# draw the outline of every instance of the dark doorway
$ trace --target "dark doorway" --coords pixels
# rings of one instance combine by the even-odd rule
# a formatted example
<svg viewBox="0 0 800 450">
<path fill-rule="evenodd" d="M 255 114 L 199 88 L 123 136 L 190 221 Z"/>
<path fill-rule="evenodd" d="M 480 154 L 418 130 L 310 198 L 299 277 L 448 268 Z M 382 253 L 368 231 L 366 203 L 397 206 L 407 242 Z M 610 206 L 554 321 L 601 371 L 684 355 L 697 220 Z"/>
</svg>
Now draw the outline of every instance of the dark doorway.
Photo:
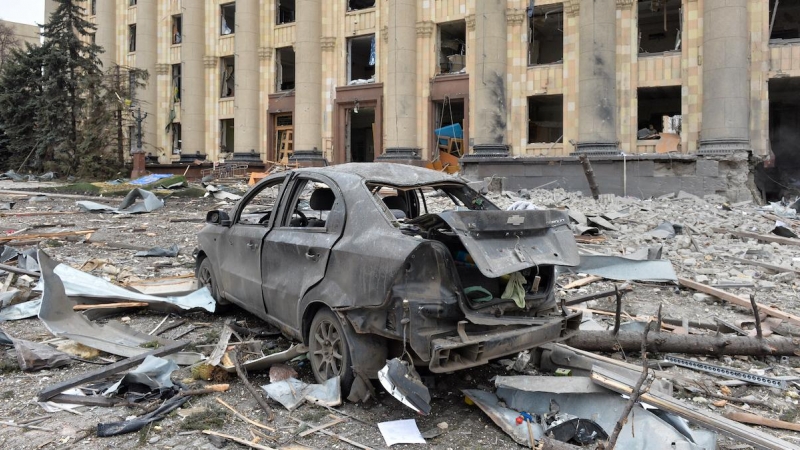
<svg viewBox="0 0 800 450">
<path fill-rule="evenodd" d="M 664 131 L 663 126 L 663 116 L 675 116 L 681 114 L 681 86 L 668 86 L 664 87 L 638 88 L 638 95 L 638 113 L 637 130 L 650 129 L 651 125 L 654 131 L 659 133 Z"/>
<path fill-rule="evenodd" d="M 445 98 L 443 101 L 434 101 L 434 126 L 433 128 L 438 148 L 460 156 L 464 153 L 464 137 L 465 103 L 464 98 L 456 99 Z"/>
<path fill-rule="evenodd" d="M 789 198 L 800 194 L 800 189 L 795 184 L 798 180 L 797 174 L 800 167 L 800 78 L 770 79 L 768 84 L 769 94 L 769 142 L 775 158 L 771 168 L 758 170 L 756 174 L 756 182 L 767 200 L 775 201 L 784 197 Z"/>
<path fill-rule="evenodd" d="M 660 53 L 681 50 L 682 9 L 681 0 L 639 0 L 638 9 L 639 53 Z"/>
<path fill-rule="evenodd" d="M 347 155 L 347 162 L 373 162 L 375 157 L 375 109 L 360 107 L 357 103 L 354 108 L 347 111 L 347 122 L 345 142 Z"/>
</svg>

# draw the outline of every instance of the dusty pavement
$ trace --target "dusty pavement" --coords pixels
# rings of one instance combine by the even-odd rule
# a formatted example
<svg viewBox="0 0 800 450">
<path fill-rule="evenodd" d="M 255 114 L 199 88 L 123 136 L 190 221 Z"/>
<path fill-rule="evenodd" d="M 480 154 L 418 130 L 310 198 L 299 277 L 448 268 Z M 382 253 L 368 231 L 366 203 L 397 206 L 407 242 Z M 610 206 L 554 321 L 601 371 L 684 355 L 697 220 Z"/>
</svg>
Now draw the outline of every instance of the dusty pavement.
<svg viewBox="0 0 800 450">
<path fill-rule="evenodd" d="M 376 423 L 392 420 L 415 418 L 422 432 L 447 423 L 446 433 L 430 440 L 425 448 L 443 449 L 520 447 L 474 406 L 467 404 L 460 388 L 494 390 L 493 375 L 513 375 L 498 361 L 485 367 L 432 378 L 432 414 L 420 417 L 377 387 L 378 399 L 366 405 L 347 403 L 333 411 L 306 404 L 290 414 L 274 401 L 275 420 L 267 424 L 264 413 L 236 377 L 230 378 L 231 389 L 225 393 L 194 397 L 180 410 L 134 434 L 105 438 L 95 437 L 96 423 L 121 420 L 140 413 L 138 409 L 121 406 L 112 408 L 82 407 L 75 412 L 46 413 L 35 401 L 38 390 L 96 368 L 97 364 L 77 361 L 65 368 L 26 373 L 18 369 L 13 349 L 7 351 L 0 362 L 0 447 L 18 449 L 55 448 L 146 448 L 175 449 L 216 448 L 199 429 L 210 429 L 252 441 L 251 427 L 219 406 L 214 397 L 220 397 L 247 416 L 276 430 L 269 433 L 276 441 L 262 440 L 260 444 L 276 448 L 356 448 L 320 432 L 297 438 L 300 431 L 329 422 L 332 415 L 346 421 L 327 430 L 370 448 L 386 448 Z M 754 292 L 759 302 L 796 314 L 800 312 L 800 296 L 794 270 L 778 274 L 730 258 L 754 258 L 778 266 L 800 269 L 800 247 L 766 243 L 736 237 L 714 229 L 739 230 L 768 234 L 776 222 L 750 203 L 722 208 L 723 199 L 690 197 L 647 201 L 609 197 L 597 201 L 557 190 L 502 194 L 489 197 L 503 207 L 523 198 L 541 206 L 569 207 L 587 215 L 617 212 L 611 223 L 616 230 L 603 230 L 603 238 L 580 246 L 587 252 L 618 255 L 656 244 L 663 245 L 663 257 L 670 259 L 679 275 L 708 284 L 736 283 L 747 287 L 726 289 L 745 298 Z M 0 195 L 0 202 L 18 201 L 12 212 L 0 210 L 0 237 L 26 229 L 23 234 L 95 229 L 90 240 L 140 248 L 180 246 L 181 252 L 177 258 L 136 258 L 133 250 L 83 242 L 83 237 L 37 239 L 35 244 L 58 261 L 80 269 L 93 260 L 106 260 L 91 273 L 119 283 L 148 278 L 190 275 L 194 269 L 191 254 L 196 242 L 195 233 L 204 225 L 196 222 L 170 222 L 170 219 L 203 219 L 207 210 L 217 208 L 218 200 L 168 198 L 166 208 L 147 214 L 131 216 L 79 213 L 74 199 L 50 198 L 30 203 L 27 196 Z M 791 381 L 787 390 L 750 385 L 721 388 L 712 384 L 721 378 L 673 366 L 666 371 L 711 387 L 708 392 L 686 392 L 677 385 L 673 395 L 713 413 L 746 410 L 765 417 L 798 423 L 798 385 Z M 634 291 L 625 297 L 624 316 L 652 317 L 661 303 L 664 316 L 708 323 L 718 318 L 731 322 L 753 318 L 749 311 L 714 298 L 668 284 L 634 283 Z M 245 320 L 248 326 L 259 327 L 258 320 L 235 308 L 219 314 L 192 313 L 168 318 L 166 324 L 185 318 L 187 323 L 164 334 L 166 338 L 181 336 L 195 345 L 214 344 L 226 319 Z M 800 376 L 800 358 L 750 357 L 698 358 L 702 361 L 773 376 Z M 2 323 L 2 328 L 13 337 L 40 342 L 54 339 L 39 320 L 35 318 Z M 164 318 L 163 314 L 139 310 L 121 318 L 138 331 L 151 332 Z M 648 233 L 664 220 L 683 225 L 685 233 L 662 240 Z M 602 311 L 614 311 L 611 301 L 600 300 L 587 304 L 596 320 L 606 327 L 612 322 Z M 612 282 L 600 281 L 559 295 L 571 296 L 613 288 Z M 800 445 L 800 432 L 761 428 L 766 432 Z M 291 363 L 304 381 L 312 382 L 314 378 L 304 360 Z M 204 382 L 190 381 L 191 371 L 184 367 L 172 377 L 200 387 Z M 249 379 L 258 386 L 269 383 L 268 374 L 252 372 Z M 42 417 L 47 418 L 34 424 L 41 430 L 9 426 Z M 0 188 L 32 189 L 37 183 L 0 184 Z M 711 394 L 723 394 L 745 400 L 721 403 Z M 638 364 L 637 356 L 618 353 L 609 356 Z M 579 277 L 565 274 L 558 281 L 563 286 Z M 720 436 L 721 446 L 737 446 L 736 441 Z M 52 212 L 67 214 L 18 216 L 13 214 Z M 540 374 L 532 363 L 521 373 Z M 14 279 L 20 288 L 30 287 L 25 278 Z M 117 205 L 120 199 L 94 199 L 92 200 Z M 782 218 L 791 229 L 800 222 Z M 277 343 L 285 349 L 290 343 L 281 337 Z M 296 418 L 308 424 L 299 427 Z"/>
</svg>

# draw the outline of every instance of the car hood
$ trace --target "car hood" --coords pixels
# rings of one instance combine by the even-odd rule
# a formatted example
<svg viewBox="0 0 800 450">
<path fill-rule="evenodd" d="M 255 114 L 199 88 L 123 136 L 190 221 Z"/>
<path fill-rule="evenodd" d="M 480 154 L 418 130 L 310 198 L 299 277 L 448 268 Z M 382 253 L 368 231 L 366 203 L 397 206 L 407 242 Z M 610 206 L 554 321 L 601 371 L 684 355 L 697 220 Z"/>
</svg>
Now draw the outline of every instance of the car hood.
<svg viewBox="0 0 800 450">
<path fill-rule="evenodd" d="M 525 210 L 519 211 L 471 210 L 469 211 L 448 211 L 437 214 L 440 219 L 448 224 L 459 238 L 482 274 L 490 278 L 494 278 L 535 266 L 545 265 L 577 266 L 580 262 L 576 242 L 572 233 L 568 226 L 569 219 L 566 213 L 558 210 Z"/>
</svg>

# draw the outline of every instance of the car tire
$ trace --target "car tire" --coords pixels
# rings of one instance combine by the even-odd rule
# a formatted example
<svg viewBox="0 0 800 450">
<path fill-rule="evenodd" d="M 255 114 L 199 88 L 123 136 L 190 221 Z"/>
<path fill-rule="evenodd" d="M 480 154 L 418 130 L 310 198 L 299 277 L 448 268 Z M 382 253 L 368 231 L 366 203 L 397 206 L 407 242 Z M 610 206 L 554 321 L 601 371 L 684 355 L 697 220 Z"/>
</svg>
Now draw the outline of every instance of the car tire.
<svg viewBox="0 0 800 450">
<path fill-rule="evenodd" d="M 221 296 L 217 279 L 214 273 L 213 266 L 208 258 L 204 258 L 201 262 L 197 269 L 196 274 L 200 287 L 208 287 L 217 305 L 218 306 L 223 307 L 229 305 L 229 302 L 225 301 Z"/>
<path fill-rule="evenodd" d="M 322 383 L 336 376 L 340 376 L 340 383 L 342 392 L 348 392 L 354 380 L 348 335 L 349 329 L 344 326 L 336 314 L 324 307 L 317 312 L 311 324 L 309 332 L 309 351 L 308 356 L 313 372 L 318 383 Z"/>
</svg>

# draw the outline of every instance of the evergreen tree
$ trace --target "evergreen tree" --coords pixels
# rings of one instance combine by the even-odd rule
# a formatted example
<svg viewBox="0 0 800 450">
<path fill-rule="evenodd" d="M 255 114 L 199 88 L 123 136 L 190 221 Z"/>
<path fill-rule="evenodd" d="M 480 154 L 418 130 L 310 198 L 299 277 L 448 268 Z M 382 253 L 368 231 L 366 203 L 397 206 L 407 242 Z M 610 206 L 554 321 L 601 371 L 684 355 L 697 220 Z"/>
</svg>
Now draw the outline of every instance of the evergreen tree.
<svg viewBox="0 0 800 450">
<path fill-rule="evenodd" d="M 75 174 L 80 164 L 87 154 L 97 150 L 102 137 L 96 135 L 97 131 L 85 126 L 89 117 L 98 115 L 93 109 L 100 107 L 102 94 L 102 68 L 98 56 L 103 50 L 88 38 L 97 28 L 85 19 L 85 9 L 75 0 L 54 0 L 59 4 L 44 27 L 43 35 L 45 39 L 42 62 L 43 80 L 38 118 L 41 146 L 37 148 L 34 166 L 38 168 L 47 165 L 50 153 L 54 156 L 55 169 L 66 175 Z"/>
<path fill-rule="evenodd" d="M 34 152 L 52 158 L 52 154 L 47 156 L 41 141 L 38 138 L 37 119 L 42 91 L 42 61 L 44 49 L 28 45 L 24 50 L 16 49 L 11 52 L 0 74 L 0 171 L 14 170 L 18 171 Z"/>
</svg>

